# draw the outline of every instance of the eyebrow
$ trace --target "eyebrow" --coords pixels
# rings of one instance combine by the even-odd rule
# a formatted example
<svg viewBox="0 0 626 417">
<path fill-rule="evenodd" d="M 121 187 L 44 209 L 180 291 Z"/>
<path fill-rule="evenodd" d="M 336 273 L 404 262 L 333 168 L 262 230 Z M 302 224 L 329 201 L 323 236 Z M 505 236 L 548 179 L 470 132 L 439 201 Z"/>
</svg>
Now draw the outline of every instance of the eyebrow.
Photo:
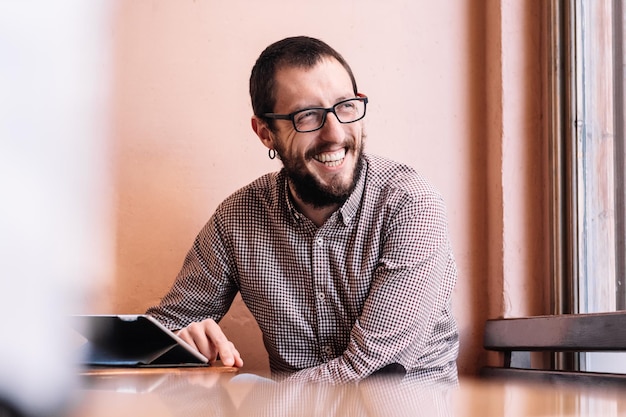
<svg viewBox="0 0 626 417">
<path fill-rule="evenodd" d="M 292 107 L 295 109 L 286 113 L 286 114 L 290 114 L 293 113 L 312 108 L 327 108 L 321 105 L 305 105 L 307 106 Z M 334 106 L 337 103 L 351 98 L 355 98 L 356 97 L 352 97 L 352 94 L 348 96 L 343 95 L 336 99 L 330 107 Z"/>
</svg>

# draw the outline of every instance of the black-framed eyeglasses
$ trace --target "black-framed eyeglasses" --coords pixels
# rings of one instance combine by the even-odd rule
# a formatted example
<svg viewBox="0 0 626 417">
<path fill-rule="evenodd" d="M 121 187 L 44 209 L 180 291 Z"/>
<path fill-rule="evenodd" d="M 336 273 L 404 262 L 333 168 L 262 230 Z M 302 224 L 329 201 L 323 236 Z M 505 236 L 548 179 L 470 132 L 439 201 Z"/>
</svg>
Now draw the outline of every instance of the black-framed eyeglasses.
<svg viewBox="0 0 626 417">
<path fill-rule="evenodd" d="M 266 113 L 262 116 L 271 119 L 291 120 L 296 131 L 302 133 L 312 132 L 320 129 L 324 126 L 326 119 L 328 113 L 333 113 L 337 118 L 339 122 L 345 124 L 355 122 L 364 118 L 368 101 L 368 97 L 358 97 L 344 100 L 343 100 L 328 108 L 318 107 L 305 108 L 289 114 Z"/>
</svg>

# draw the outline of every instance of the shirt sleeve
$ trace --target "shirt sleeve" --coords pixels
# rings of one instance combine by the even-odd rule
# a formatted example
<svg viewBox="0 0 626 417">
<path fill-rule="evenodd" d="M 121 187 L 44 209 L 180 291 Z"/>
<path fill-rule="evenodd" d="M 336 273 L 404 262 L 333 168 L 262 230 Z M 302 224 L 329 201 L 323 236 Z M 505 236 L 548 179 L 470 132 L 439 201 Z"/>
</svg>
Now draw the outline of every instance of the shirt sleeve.
<svg viewBox="0 0 626 417">
<path fill-rule="evenodd" d="M 193 322 L 201 321 L 210 318 L 218 322 L 226 314 L 237 292 L 237 286 L 232 278 L 234 269 L 232 263 L 225 234 L 220 227 L 218 214 L 214 214 L 197 236 L 185 259 L 184 263 L 171 288 L 158 305 L 149 308 L 145 313 L 154 317 L 170 329 L 180 329 Z"/>
<path fill-rule="evenodd" d="M 457 338 L 456 325 L 441 325 L 453 319 L 449 311 L 450 297 L 456 281 L 456 270 L 449 241 L 444 203 L 438 195 L 432 194 L 418 200 L 407 198 L 390 222 L 384 237 L 383 248 L 362 313 L 352 328 L 348 345 L 342 355 L 323 364 L 296 372 L 289 377 L 293 380 L 344 383 L 358 381 L 391 364 L 399 364 L 408 369 L 421 368 L 426 374 L 457 359 L 452 340 Z"/>
</svg>

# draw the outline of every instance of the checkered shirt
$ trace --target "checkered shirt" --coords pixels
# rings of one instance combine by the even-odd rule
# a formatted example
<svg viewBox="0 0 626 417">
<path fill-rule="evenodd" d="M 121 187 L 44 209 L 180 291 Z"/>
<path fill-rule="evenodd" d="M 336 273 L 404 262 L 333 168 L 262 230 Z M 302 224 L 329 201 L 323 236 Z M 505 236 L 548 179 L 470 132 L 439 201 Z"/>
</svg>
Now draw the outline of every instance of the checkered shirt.
<svg viewBox="0 0 626 417">
<path fill-rule="evenodd" d="M 211 318 L 218 322 L 225 315 L 238 291 L 260 327 L 273 375 L 296 380 L 335 383 L 357 382 L 389 364 L 400 364 L 406 371 L 405 380 L 429 383 L 457 383 L 458 333 L 450 302 L 457 274 L 448 234 L 444 202 L 438 192 L 410 167 L 366 153 L 362 173 L 354 191 L 345 203 L 319 229 L 296 209 L 289 194 L 286 176 L 283 171 L 267 174 L 236 192 L 221 203 L 195 240 L 172 287 L 158 305 L 146 311 L 172 329 L 179 329 L 193 322 Z"/>
</svg>

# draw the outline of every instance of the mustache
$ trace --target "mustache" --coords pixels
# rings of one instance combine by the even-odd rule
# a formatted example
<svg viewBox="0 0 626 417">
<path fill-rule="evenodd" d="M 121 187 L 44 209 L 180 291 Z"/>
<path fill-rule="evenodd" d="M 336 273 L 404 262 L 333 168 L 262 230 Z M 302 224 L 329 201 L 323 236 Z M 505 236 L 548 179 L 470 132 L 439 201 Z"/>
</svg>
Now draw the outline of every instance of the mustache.
<svg viewBox="0 0 626 417">
<path fill-rule="evenodd" d="M 324 152 L 330 151 L 330 145 L 319 145 L 312 148 L 306 151 L 304 155 L 307 160 L 313 159 L 314 156 Z M 356 143 L 354 139 L 350 138 L 345 140 L 345 141 L 341 146 L 346 149 L 346 152 L 348 152 L 356 149 Z M 337 148 L 334 145 L 333 148 Z"/>
</svg>

